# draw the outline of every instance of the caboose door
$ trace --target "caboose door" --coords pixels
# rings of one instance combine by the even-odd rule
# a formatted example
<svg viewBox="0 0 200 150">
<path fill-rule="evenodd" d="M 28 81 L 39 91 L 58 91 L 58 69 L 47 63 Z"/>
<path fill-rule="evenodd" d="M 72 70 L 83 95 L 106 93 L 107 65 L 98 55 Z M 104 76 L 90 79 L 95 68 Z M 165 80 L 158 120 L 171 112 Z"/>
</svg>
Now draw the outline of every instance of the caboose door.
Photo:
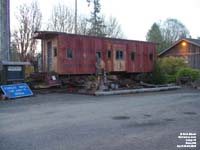
<svg viewBox="0 0 200 150">
<path fill-rule="evenodd" d="M 47 42 L 47 71 L 52 71 L 52 42 L 50 41 L 51 42 Z"/>
<path fill-rule="evenodd" d="M 121 72 L 126 71 L 126 45 L 118 44 L 114 44 L 113 49 L 113 71 Z"/>
</svg>

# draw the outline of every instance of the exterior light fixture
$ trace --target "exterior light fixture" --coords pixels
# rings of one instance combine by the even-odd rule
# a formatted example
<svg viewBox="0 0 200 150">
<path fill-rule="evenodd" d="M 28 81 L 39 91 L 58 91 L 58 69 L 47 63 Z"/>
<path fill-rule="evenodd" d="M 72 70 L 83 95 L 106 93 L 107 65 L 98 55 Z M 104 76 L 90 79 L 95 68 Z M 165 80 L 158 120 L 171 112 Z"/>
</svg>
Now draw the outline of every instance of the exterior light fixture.
<svg viewBox="0 0 200 150">
<path fill-rule="evenodd" d="M 187 44 L 187 43 L 183 41 L 182 44 L 182 46 L 186 46 Z"/>
</svg>

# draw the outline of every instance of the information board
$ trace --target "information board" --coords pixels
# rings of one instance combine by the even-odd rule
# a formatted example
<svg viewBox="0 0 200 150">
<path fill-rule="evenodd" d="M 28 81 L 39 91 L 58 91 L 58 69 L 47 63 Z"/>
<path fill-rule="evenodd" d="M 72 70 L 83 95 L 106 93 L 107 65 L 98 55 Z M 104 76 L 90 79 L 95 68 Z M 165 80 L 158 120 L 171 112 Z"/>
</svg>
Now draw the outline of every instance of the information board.
<svg viewBox="0 0 200 150">
<path fill-rule="evenodd" d="M 33 94 L 31 90 L 27 84 L 25 83 L 21 83 L 23 84 L 16 84 L 6 85 L 2 85 L 1 88 L 3 92 L 6 96 L 6 97 L 10 98 L 14 98 L 23 97 L 34 95 Z"/>
</svg>

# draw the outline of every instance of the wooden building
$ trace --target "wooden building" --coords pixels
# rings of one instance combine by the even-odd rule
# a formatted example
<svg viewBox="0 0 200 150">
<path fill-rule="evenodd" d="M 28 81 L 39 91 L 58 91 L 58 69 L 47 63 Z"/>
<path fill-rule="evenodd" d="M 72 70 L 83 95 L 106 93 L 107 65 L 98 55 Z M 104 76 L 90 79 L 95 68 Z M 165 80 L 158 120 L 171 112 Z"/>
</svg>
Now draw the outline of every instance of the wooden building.
<svg viewBox="0 0 200 150">
<path fill-rule="evenodd" d="M 159 57 L 170 57 L 168 56 L 180 57 L 184 58 L 186 62 L 187 62 L 189 66 L 196 69 L 200 69 L 200 40 L 198 39 L 191 39 L 185 38 L 183 39 L 182 39 L 173 44 L 172 46 L 163 51 L 159 54 Z"/>
<path fill-rule="evenodd" d="M 156 59 L 156 44 L 151 42 L 138 41 L 130 40 L 118 39 L 97 37 L 91 36 L 79 35 L 69 34 L 61 32 L 41 31 L 36 31 L 34 38 L 41 39 L 42 49 L 42 67 L 44 72 L 53 71 L 61 75 L 71 75 L 90 74 L 94 74 L 96 71 L 96 67 L 97 59 L 101 59 L 104 63 L 106 72 L 116 72 L 137 73 L 150 72 L 153 70 Z"/>
</svg>

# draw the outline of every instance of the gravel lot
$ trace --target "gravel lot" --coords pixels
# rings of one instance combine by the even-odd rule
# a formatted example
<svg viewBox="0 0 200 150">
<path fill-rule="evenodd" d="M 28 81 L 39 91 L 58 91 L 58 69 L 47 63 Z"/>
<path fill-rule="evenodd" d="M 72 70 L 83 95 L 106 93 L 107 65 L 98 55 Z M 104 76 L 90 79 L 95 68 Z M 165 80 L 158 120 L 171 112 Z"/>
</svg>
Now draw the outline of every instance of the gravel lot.
<svg viewBox="0 0 200 150">
<path fill-rule="evenodd" d="M 0 150 L 175 150 L 177 149 L 182 150 L 184 148 L 177 148 L 177 145 L 183 145 L 186 139 L 178 139 L 180 133 L 197 133 L 197 148 L 189 148 L 192 150 L 199 150 L 200 134 L 200 91 L 189 89 L 182 89 L 173 91 L 150 93 L 124 95 L 104 96 L 97 97 L 91 96 L 67 94 L 63 93 L 39 94 L 32 97 L 6 101 L 0 101 Z"/>
</svg>

